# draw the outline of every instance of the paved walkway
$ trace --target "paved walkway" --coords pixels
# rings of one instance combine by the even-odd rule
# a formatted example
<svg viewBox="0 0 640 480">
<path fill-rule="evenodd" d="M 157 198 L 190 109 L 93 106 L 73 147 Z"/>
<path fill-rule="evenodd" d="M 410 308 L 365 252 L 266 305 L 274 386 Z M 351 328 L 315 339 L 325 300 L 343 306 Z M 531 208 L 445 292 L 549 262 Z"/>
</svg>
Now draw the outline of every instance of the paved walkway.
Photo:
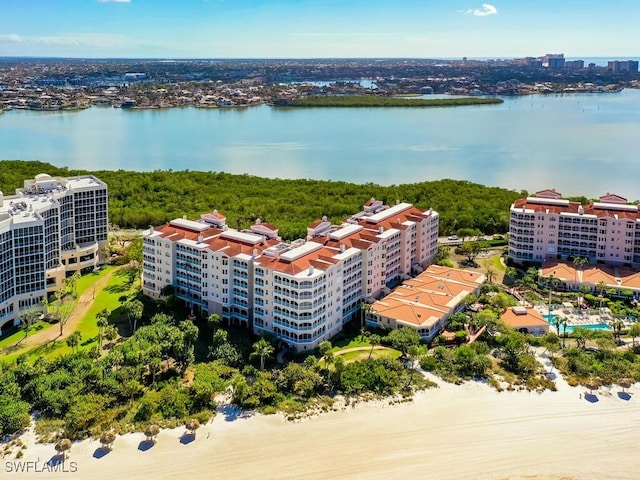
<svg viewBox="0 0 640 480">
<path fill-rule="evenodd" d="M 27 338 L 21 342 L 17 351 L 21 351 L 31 347 L 43 345 L 51 342 L 64 339 L 73 333 L 77 328 L 79 324 L 93 304 L 95 298 L 106 286 L 117 269 L 113 269 L 100 279 L 91 287 L 86 290 L 78 299 L 75 307 L 69 318 L 64 326 L 62 335 L 60 335 L 60 329 L 59 324 L 55 324 L 50 327 Z"/>
</svg>

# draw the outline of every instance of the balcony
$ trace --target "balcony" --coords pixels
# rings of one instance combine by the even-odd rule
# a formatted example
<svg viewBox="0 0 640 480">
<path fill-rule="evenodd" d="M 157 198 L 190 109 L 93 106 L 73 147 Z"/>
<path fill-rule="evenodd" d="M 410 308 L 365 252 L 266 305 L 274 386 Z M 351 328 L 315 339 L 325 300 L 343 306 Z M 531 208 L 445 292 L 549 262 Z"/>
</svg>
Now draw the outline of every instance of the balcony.
<svg viewBox="0 0 640 480">
<path fill-rule="evenodd" d="M 312 331 L 320 327 L 321 325 L 322 324 L 318 324 L 314 326 L 301 326 L 290 324 L 288 324 L 279 320 L 278 320 L 273 319 L 273 324 L 281 327 L 284 328 L 295 331 Z"/>
</svg>

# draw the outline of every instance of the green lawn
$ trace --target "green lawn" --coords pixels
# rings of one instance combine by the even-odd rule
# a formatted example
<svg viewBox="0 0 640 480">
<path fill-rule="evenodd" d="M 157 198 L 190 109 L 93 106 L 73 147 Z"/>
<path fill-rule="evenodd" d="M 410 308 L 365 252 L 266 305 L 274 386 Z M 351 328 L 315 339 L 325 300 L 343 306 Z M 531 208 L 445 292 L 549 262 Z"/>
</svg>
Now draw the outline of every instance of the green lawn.
<svg viewBox="0 0 640 480">
<path fill-rule="evenodd" d="M 105 276 L 108 272 L 112 271 L 116 267 L 110 266 L 103 266 L 99 271 L 86 274 L 82 276 L 77 280 L 76 285 L 76 294 L 78 297 L 84 293 L 88 288 L 93 286 L 99 279 Z"/>
<path fill-rule="evenodd" d="M 79 278 L 76 284 L 76 296 L 78 297 L 95 283 L 115 267 L 108 266 L 103 268 L 102 268 L 97 272 L 87 274 Z M 0 351 L 8 347 L 15 345 L 24 338 L 24 334 L 20 329 L 7 337 L 0 338 Z M 44 329 L 50 328 L 54 325 L 47 322 L 40 321 L 33 325 L 28 335 L 30 336 Z"/>
<path fill-rule="evenodd" d="M 342 354 L 336 353 L 335 356 L 340 356 L 347 363 L 358 360 L 364 360 L 369 358 L 369 354 L 370 350 L 363 350 L 361 351 L 355 351 L 349 352 Z M 398 358 L 401 356 L 401 352 L 397 350 L 389 348 L 379 349 L 374 350 L 371 354 L 372 359 L 385 357 L 390 358 Z"/>
<path fill-rule="evenodd" d="M 16 344 L 24 338 L 24 332 L 21 330 L 17 330 L 12 334 L 8 336 L 3 337 L 0 341 L 0 352 L 5 348 L 10 347 Z M 49 323 L 44 321 L 39 321 L 33 325 L 29 332 L 28 336 L 32 336 L 36 333 L 52 326 L 53 325 Z"/>
<path fill-rule="evenodd" d="M 347 338 L 343 340 L 336 341 L 332 350 L 334 354 L 342 350 L 358 347 L 370 346 L 370 344 L 366 337 L 362 337 L 362 335 L 359 335 L 354 338 Z"/>
<path fill-rule="evenodd" d="M 503 272 L 506 270 L 506 266 L 501 263 L 500 258 L 501 260 L 501 255 L 496 255 L 490 258 L 491 266 L 492 266 L 499 271 Z"/>
<path fill-rule="evenodd" d="M 121 304 L 120 298 L 134 293 L 136 289 L 131 286 L 126 275 L 115 272 L 103 290 L 95 296 L 94 303 L 80 322 L 76 330 L 81 332 L 82 338 L 79 349 L 88 349 L 97 344 L 98 327 L 96 321 L 96 314 L 105 308 L 112 312 L 109 321 L 114 324 L 121 325 L 127 321 L 120 308 Z M 34 348 L 26 352 L 31 361 L 43 355 L 50 358 L 66 354 L 71 352 L 71 348 L 67 346 L 65 339 Z M 106 267 L 97 272 L 86 275 L 77 281 L 77 292 L 78 296 L 89 288 L 98 280 L 116 267 Z M 25 352 L 22 350 L 2 357 L 3 361 L 12 362 L 21 354 Z M 2 340 L 2 342 L 9 341 L 14 335 Z M 59 328 L 59 325 L 55 324 L 51 328 Z M 18 338 L 24 333 L 17 332 Z"/>
<path fill-rule="evenodd" d="M 106 308 L 111 312 L 109 319 L 109 323 L 119 325 L 127 321 L 121 309 L 121 304 L 120 297 L 127 296 L 135 292 L 135 288 L 131 288 L 127 276 L 115 272 L 105 288 L 96 297 L 93 304 L 80 322 L 76 331 L 80 332 L 82 336 L 79 349 L 82 350 L 91 348 L 97 344 L 98 329 L 96 319 L 96 314 Z M 69 348 L 64 340 L 55 352 L 50 352 L 49 356 L 55 354 L 56 356 L 66 354 L 72 351 L 70 347 Z M 80 292 L 80 285 L 78 285 L 78 292 Z M 103 274 L 100 271 L 98 275 Z"/>
</svg>

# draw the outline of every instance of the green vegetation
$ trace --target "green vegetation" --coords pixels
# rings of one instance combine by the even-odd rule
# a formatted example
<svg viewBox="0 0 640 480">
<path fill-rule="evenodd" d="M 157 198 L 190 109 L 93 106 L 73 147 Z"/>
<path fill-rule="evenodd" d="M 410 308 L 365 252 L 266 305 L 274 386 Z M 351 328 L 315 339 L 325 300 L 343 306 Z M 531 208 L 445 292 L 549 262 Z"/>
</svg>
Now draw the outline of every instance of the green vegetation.
<svg viewBox="0 0 640 480">
<path fill-rule="evenodd" d="M 44 355 L 49 359 L 70 353 L 75 349 L 90 352 L 98 347 L 100 329 L 96 320 L 101 312 L 105 310 L 108 312 L 107 320 L 110 325 L 115 326 L 123 333 L 128 333 L 127 327 L 128 323 L 126 313 L 122 304 L 125 299 L 136 296 L 139 290 L 134 288 L 127 275 L 122 269 L 114 270 L 114 267 L 106 267 L 97 272 L 88 274 L 78 279 L 77 290 L 79 294 L 89 291 L 92 296 L 92 305 L 80 320 L 75 330 L 80 335 L 80 339 L 74 347 L 65 341 L 55 340 L 40 346 L 30 348 L 17 343 L 24 335 L 21 331 L 4 340 L 17 339 L 0 351 L 3 361 L 8 362 L 14 361 L 21 355 L 26 354 L 30 360 L 35 360 Z M 93 289 L 95 282 L 106 276 L 110 272 L 114 272 L 104 289 L 96 294 Z M 76 307 L 77 298 L 66 303 L 71 307 Z M 39 322 L 32 330 L 36 328 L 44 322 Z M 54 308 L 50 305 L 50 311 Z"/>
<path fill-rule="evenodd" d="M 406 349 L 410 358 L 414 358 L 415 338 L 403 332 L 383 339 L 377 335 L 361 336 L 352 343 L 364 349 L 352 358 L 334 357 L 331 342 L 323 342 L 319 351 L 325 356 L 323 362 L 310 355 L 302 363 L 292 362 L 282 365 L 274 365 L 275 350 L 269 336 L 255 340 L 248 331 L 224 327 L 217 315 L 194 322 L 186 318 L 186 311 L 174 316 L 156 311 L 167 308 L 166 303 L 142 303 L 142 312 L 136 321 L 127 312 L 137 300 L 136 293 L 124 269 L 117 269 L 105 291 L 99 292 L 85 319 L 92 329 L 80 327 L 55 349 L 45 351 L 39 350 L 20 355 L 15 362 L 4 361 L 0 368 L 0 433 L 12 433 L 24 429 L 33 410 L 40 412 L 37 430 L 45 441 L 91 437 L 109 440 L 105 432 L 145 431 L 151 424 L 168 427 L 206 422 L 216 411 L 215 396 L 233 386 L 233 402 L 243 408 L 257 409 L 265 413 L 282 411 L 292 419 L 311 411 L 328 410 L 334 401 L 328 396 L 334 393 L 349 395 L 410 395 L 414 390 L 432 386 L 420 373 L 402 364 L 399 351 L 386 348 L 371 356 L 369 348 L 384 342 Z M 116 325 L 124 337 L 118 340 L 108 333 Z"/>
<path fill-rule="evenodd" d="M 621 385 L 630 384 L 640 381 L 640 357 L 634 348 L 618 348 L 613 333 L 609 331 L 596 331 L 577 326 L 572 333 L 573 345 L 567 345 L 561 356 L 554 358 L 554 364 L 566 377 L 568 382 L 573 385 L 579 384 L 589 387 L 598 388 L 599 386 L 616 384 Z"/>
<path fill-rule="evenodd" d="M 359 211 L 367 200 L 374 197 L 392 205 L 398 200 L 409 202 L 421 208 L 433 208 L 440 213 L 440 234 L 451 234 L 462 228 L 471 228 L 488 234 L 503 233 L 508 230 L 510 203 L 528 193 L 493 187 L 487 187 L 466 181 L 444 180 L 389 186 L 303 179 L 297 180 L 268 179 L 246 175 L 235 175 L 219 172 L 171 171 L 138 172 L 102 170 L 90 172 L 57 167 L 37 161 L 0 161 L 0 189 L 7 194 L 23 184 L 24 180 L 44 171 L 52 175 L 68 176 L 92 173 L 109 184 L 109 214 L 111 223 L 123 228 L 145 228 L 187 215 L 191 218 L 198 218 L 200 214 L 216 209 L 226 215 L 228 225 L 234 228 L 247 228 L 258 218 L 276 225 L 281 236 L 286 239 L 304 238 L 309 223 L 326 215 L 332 222 L 339 222 Z"/>
<path fill-rule="evenodd" d="M 450 107 L 491 104 L 499 104 L 504 102 L 501 98 L 472 97 L 425 99 L 416 99 L 397 97 L 386 97 L 374 95 L 334 95 L 330 96 L 310 96 L 296 99 L 288 103 L 287 106 L 296 107 L 406 107 L 410 108 L 421 107 Z"/>
</svg>

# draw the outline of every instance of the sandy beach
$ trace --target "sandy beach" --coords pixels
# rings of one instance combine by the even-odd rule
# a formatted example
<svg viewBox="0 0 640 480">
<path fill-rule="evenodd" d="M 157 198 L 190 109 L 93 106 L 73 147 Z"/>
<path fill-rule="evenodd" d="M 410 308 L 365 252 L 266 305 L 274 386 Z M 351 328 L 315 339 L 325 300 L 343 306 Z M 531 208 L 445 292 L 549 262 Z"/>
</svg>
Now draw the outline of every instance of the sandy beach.
<svg viewBox="0 0 640 480">
<path fill-rule="evenodd" d="M 604 389 L 585 399 L 585 389 L 569 387 L 560 377 L 557 392 L 532 393 L 523 391 L 499 393 L 482 383 L 469 383 L 459 386 L 438 382 L 441 387 L 416 394 L 412 402 L 387 406 L 376 403 L 363 404 L 294 423 L 286 422 L 282 416 L 243 415 L 227 406 L 209 423 L 198 430 L 195 440 L 182 436 L 184 428 L 162 431 L 156 444 L 149 449 L 142 433 L 118 437 L 111 452 L 106 453 L 96 440 L 74 443 L 66 465 L 68 471 L 72 461 L 76 471 L 19 473 L 7 470 L 7 458 L 3 459 L 3 478 L 39 478 L 142 479 L 208 478 L 223 479 L 403 479 L 412 478 L 445 479 L 637 479 L 639 466 L 637 452 L 640 441 L 640 389 L 637 385 L 619 396 L 620 388 Z M 52 445 L 35 445 L 31 442 L 22 461 L 38 461 L 35 468 L 40 470 L 56 453 Z M 32 442 L 32 436 L 26 434 L 23 439 Z"/>
</svg>

